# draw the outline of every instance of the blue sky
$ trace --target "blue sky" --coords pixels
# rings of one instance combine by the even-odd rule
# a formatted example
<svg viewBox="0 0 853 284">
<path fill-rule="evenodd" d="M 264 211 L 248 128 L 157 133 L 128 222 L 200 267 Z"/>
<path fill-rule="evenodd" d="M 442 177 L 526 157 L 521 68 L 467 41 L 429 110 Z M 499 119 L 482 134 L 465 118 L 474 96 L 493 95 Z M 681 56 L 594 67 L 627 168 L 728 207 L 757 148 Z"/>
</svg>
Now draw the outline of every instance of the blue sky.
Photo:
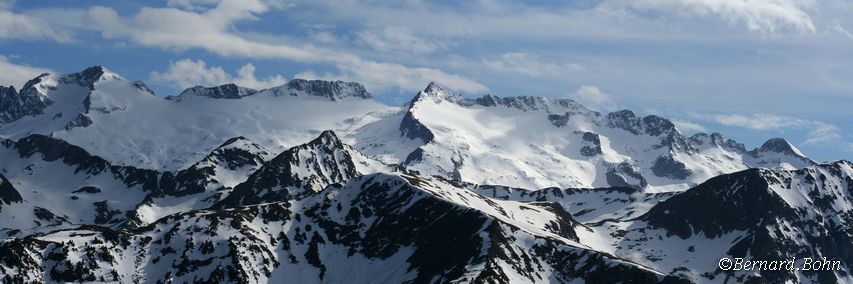
<svg viewBox="0 0 853 284">
<path fill-rule="evenodd" d="M 685 132 L 720 132 L 753 148 L 772 136 L 786 138 L 815 160 L 853 159 L 853 32 L 853 3 L 841 0 L 695 0 L 461 1 L 304 1 L 258 0 L 85 1 L 58 0 L 0 1 L 0 84 L 18 86 L 42 71 L 73 72 L 92 65 L 103 65 L 127 78 L 144 81 L 161 96 L 174 95 L 189 86 L 234 83 L 257 88 L 279 85 L 292 78 L 333 79 L 362 82 L 380 100 L 395 106 L 408 100 L 431 80 L 471 96 L 489 92 L 499 96 L 531 95 L 571 97 L 601 112 L 629 108 L 640 114 L 657 114 L 670 118 Z"/>
</svg>

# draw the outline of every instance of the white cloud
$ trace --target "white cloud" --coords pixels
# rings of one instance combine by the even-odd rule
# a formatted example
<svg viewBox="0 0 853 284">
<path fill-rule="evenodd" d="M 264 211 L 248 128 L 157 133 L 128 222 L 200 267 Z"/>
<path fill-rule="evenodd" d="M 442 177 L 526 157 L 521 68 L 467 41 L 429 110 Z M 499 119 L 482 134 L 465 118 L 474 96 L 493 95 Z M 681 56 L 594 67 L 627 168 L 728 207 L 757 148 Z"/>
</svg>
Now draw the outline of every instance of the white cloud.
<svg viewBox="0 0 853 284">
<path fill-rule="evenodd" d="M 567 95 L 567 97 L 593 110 L 613 110 L 617 108 L 610 95 L 602 91 L 596 86 L 589 86 L 583 85 L 575 93 Z"/>
<path fill-rule="evenodd" d="M 218 5 L 223 0 L 167 0 L 167 7 L 177 8 L 190 11 L 205 11 L 210 9 Z M 272 7 L 280 9 L 286 9 L 292 6 L 292 4 L 287 3 L 283 0 L 260 0 L 266 6 Z"/>
<path fill-rule="evenodd" d="M 12 0 L 4 0 L 0 1 L 0 10 L 6 10 L 10 9 L 13 5 L 14 1 Z"/>
<path fill-rule="evenodd" d="M 725 125 L 740 127 L 757 130 L 781 130 L 790 129 L 808 131 L 807 137 L 803 144 L 808 145 L 818 145 L 840 147 L 846 150 L 853 149 L 853 143 L 847 141 L 844 136 L 841 129 L 837 126 L 832 124 L 820 121 L 768 114 L 752 114 L 748 115 L 736 114 L 719 114 L 715 115 L 694 115 L 694 117 L 716 122 Z"/>
<path fill-rule="evenodd" d="M 70 37 L 62 34 L 53 29 L 49 24 L 40 18 L 14 13 L 8 10 L 13 5 L 9 2 L 0 2 L 0 39 L 21 39 L 25 40 L 46 39 L 53 40 L 59 42 L 66 42 L 70 41 Z"/>
<path fill-rule="evenodd" d="M 830 27 L 837 32 L 849 38 L 853 38 L 853 34 L 852 34 L 840 24 L 838 23 L 835 24 Z"/>
<path fill-rule="evenodd" d="M 220 0 L 167 0 L 167 6 L 170 7 L 178 8 L 186 10 L 195 11 L 200 11 L 208 9 L 214 6 L 220 2 Z"/>
<path fill-rule="evenodd" d="M 199 85 L 206 86 L 215 86 L 230 83 L 234 83 L 240 86 L 256 89 L 262 89 L 282 85 L 288 81 L 285 78 L 279 75 L 267 77 L 263 79 L 258 79 L 255 75 L 255 67 L 251 64 L 246 64 L 237 70 L 236 76 L 232 76 L 220 67 L 216 66 L 207 67 L 205 62 L 201 60 L 182 59 L 171 63 L 168 69 L 162 73 L 158 72 L 153 72 L 149 75 L 152 81 L 173 85 L 178 88 L 183 89 Z"/>
<path fill-rule="evenodd" d="M 622 7 L 640 10 L 651 10 L 663 12 L 670 15 L 692 17 L 697 16 L 701 17 L 713 15 L 731 23 L 741 23 L 746 25 L 749 29 L 754 31 L 773 32 L 783 28 L 792 28 L 799 31 L 808 32 L 815 32 L 815 26 L 811 18 L 805 9 L 812 5 L 813 0 L 608 0 L 604 4 L 614 7 Z"/>
<path fill-rule="evenodd" d="M 570 71 L 580 71 L 584 69 L 578 64 L 559 64 L 540 60 L 537 55 L 523 52 L 511 52 L 502 54 L 496 58 L 482 60 L 484 65 L 492 69 L 505 72 L 509 72 L 521 74 L 529 76 L 547 76 L 558 77 L 563 75 Z"/>
<path fill-rule="evenodd" d="M 487 91 L 487 88 L 481 84 L 460 76 L 445 73 L 437 69 L 425 68 L 411 68 L 395 64 L 376 63 L 375 62 L 363 66 L 351 65 L 347 66 L 343 66 L 342 72 L 336 74 L 330 73 L 325 73 L 319 74 L 311 69 L 294 75 L 294 78 L 332 80 L 353 81 L 361 83 L 372 89 L 382 89 L 399 88 L 403 90 L 420 90 L 427 86 L 429 82 L 434 81 L 457 91 L 472 93 Z"/>
<path fill-rule="evenodd" d="M 0 85 L 11 85 L 16 87 L 19 91 L 25 83 L 43 73 L 49 73 L 54 72 L 48 69 L 15 64 L 10 62 L 6 56 L 0 55 Z"/>
<path fill-rule="evenodd" d="M 309 36 L 310 36 L 312 40 L 322 43 L 330 44 L 334 44 L 339 42 L 339 40 L 337 36 L 330 32 L 325 30 L 322 30 L 318 31 L 313 31 L 309 32 Z"/>
<path fill-rule="evenodd" d="M 382 88 L 396 87 L 405 90 L 418 90 L 432 80 L 441 80 L 450 87 L 465 92 L 479 92 L 488 89 L 483 85 L 470 79 L 447 73 L 438 69 L 411 67 L 398 64 L 373 61 L 351 53 L 308 45 L 293 45 L 285 43 L 271 43 L 267 41 L 255 41 L 240 36 L 234 32 L 234 23 L 255 20 L 258 15 L 265 12 L 270 6 L 264 2 L 256 0 L 223 0 L 216 7 L 200 13 L 171 8 L 143 8 L 134 16 L 123 16 L 111 8 L 96 6 L 85 11 L 87 24 L 57 22 L 72 27 L 84 27 L 98 31 L 106 38 L 129 41 L 144 46 L 179 51 L 191 49 L 202 49 L 224 57 L 238 57 L 258 59 L 279 59 L 311 64 L 327 64 L 335 67 L 339 72 L 333 76 L 345 78 L 356 78 L 373 91 Z"/>
<path fill-rule="evenodd" d="M 434 52 L 438 50 L 443 50 L 448 48 L 449 44 L 443 41 L 437 40 L 431 40 L 425 37 L 414 35 L 407 27 L 394 26 L 378 30 L 363 30 L 356 33 L 359 43 L 380 51 L 384 51 L 405 52 L 415 54 L 426 54 Z"/>
<path fill-rule="evenodd" d="M 719 114 L 715 115 L 700 115 L 697 117 L 702 117 L 725 125 L 734 126 L 758 130 L 800 129 L 804 129 L 813 125 L 817 122 L 790 117 L 767 114 L 752 114 L 748 115 L 736 114 Z"/>
<path fill-rule="evenodd" d="M 834 143 L 844 140 L 840 128 L 834 125 L 823 123 L 815 123 L 811 129 L 805 142 L 805 144 L 814 145 Z"/>
<path fill-rule="evenodd" d="M 671 121 L 678 129 L 683 130 L 702 132 L 708 132 L 707 128 L 699 124 L 687 121 L 671 119 Z"/>
</svg>

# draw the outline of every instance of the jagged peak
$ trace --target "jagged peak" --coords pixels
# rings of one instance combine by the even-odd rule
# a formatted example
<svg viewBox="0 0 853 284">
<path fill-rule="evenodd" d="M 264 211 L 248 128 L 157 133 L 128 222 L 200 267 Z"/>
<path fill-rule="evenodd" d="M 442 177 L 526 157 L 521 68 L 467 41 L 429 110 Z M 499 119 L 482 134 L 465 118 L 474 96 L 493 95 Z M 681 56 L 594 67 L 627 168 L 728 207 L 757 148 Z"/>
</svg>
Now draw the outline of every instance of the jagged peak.
<svg viewBox="0 0 853 284">
<path fill-rule="evenodd" d="M 669 120 L 665 118 L 655 115 L 649 115 L 642 118 L 644 128 L 649 135 L 656 136 L 666 133 L 670 133 L 677 132 L 675 125 Z"/>
<path fill-rule="evenodd" d="M 440 102 L 445 101 L 458 104 L 462 103 L 465 99 L 462 95 L 458 94 L 434 81 L 428 84 L 425 89 L 417 93 L 413 99 L 409 102 L 408 106 L 413 107 L 417 102 L 428 99 L 436 103 Z"/>
<path fill-rule="evenodd" d="M 716 146 L 720 147 L 740 153 L 746 152 L 746 148 L 743 144 L 736 141 L 728 138 L 724 136 L 718 132 L 714 132 L 710 134 L 700 132 L 693 135 L 689 138 L 692 144 L 696 144 L 700 146 L 707 144 L 711 146 Z"/>
<path fill-rule="evenodd" d="M 28 96 L 39 95 L 43 96 L 42 88 L 42 84 L 54 85 L 55 84 L 74 84 L 91 89 L 94 89 L 97 82 L 105 80 L 124 80 L 124 78 L 100 65 L 95 65 L 78 72 L 59 74 L 43 73 L 33 79 L 29 80 L 22 88 L 20 93 Z"/>
<path fill-rule="evenodd" d="M 303 197 L 318 192 L 330 184 L 341 182 L 358 176 L 357 167 L 354 163 L 349 148 L 344 145 L 333 131 L 326 130 L 313 140 L 286 150 L 267 162 L 249 176 L 248 180 L 236 186 L 233 192 L 214 207 L 221 208 L 264 202 L 285 200 L 295 197 Z"/>
<path fill-rule="evenodd" d="M 321 145 L 330 147 L 335 148 L 343 148 L 343 143 L 338 137 L 334 131 L 330 130 L 324 130 L 318 137 L 311 141 L 306 144 L 309 145 Z"/>
<path fill-rule="evenodd" d="M 359 83 L 353 82 L 317 80 L 295 79 L 289 81 L 284 85 L 263 90 L 261 92 L 266 93 L 270 93 L 275 96 L 290 96 L 297 97 L 302 96 L 325 97 L 332 101 L 349 98 L 372 99 L 372 95 L 368 92 L 364 86 Z"/>
<path fill-rule="evenodd" d="M 7 87 L 0 85 L 0 98 L 2 98 L 11 94 L 13 95 L 17 95 L 17 91 L 14 86 L 11 85 Z"/>
<path fill-rule="evenodd" d="M 628 118 L 632 119 L 636 117 L 635 113 L 629 109 L 621 109 L 623 110 L 619 110 L 608 113 L 607 116 L 609 118 Z"/>
<path fill-rule="evenodd" d="M 852 162 L 848 160 L 840 159 L 842 160 L 838 160 L 828 161 L 821 164 L 841 165 L 845 165 L 849 167 L 853 168 L 853 162 Z"/>
<path fill-rule="evenodd" d="M 498 106 L 518 109 L 523 111 L 542 110 L 553 112 L 568 111 L 578 113 L 589 113 L 595 116 L 599 114 L 568 98 L 536 96 L 514 96 L 502 97 L 487 93 L 477 98 L 467 98 L 436 82 L 431 82 L 425 89 L 417 94 L 408 104 L 409 107 L 413 106 L 418 102 L 428 98 L 434 102 L 440 102 L 444 101 L 465 107 L 475 106 L 492 107 Z"/>
<path fill-rule="evenodd" d="M 344 149 L 345 145 L 332 130 L 325 130 L 317 137 L 310 141 L 300 145 L 290 148 L 279 154 L 270 161 L 275 161 L 283 159 L 289 160 L 294 153 L 305 150 L 312 151 L 319 149 L 331 150 L 336 149 Z"/>
<path fill-rule="evenodd" d="M 232 170 L 247 166 L 255 166 L 259 165 L 265 161 L 270 157 L 270 153 L 262 146 L 243 136 L 238 136 L 229 139 L 213 150 L 203 159 L 192 166 L 192 168 L 212 168 L 219 165 Z M 219 161 L 211 164 L 210 161 Z"/>
<path fill-rule="evenodd" d="M 445 87 L 441 85 L 435 81 L 431 81 L 425 88 L 422 92 L 433 94 L 443 93 L 452 94 L 456 94 L 448 88 Z"/>
<path fill-rule="evenodd" d="M 166 98 L 168 100 L 183 101 L 192 97 L 204 97 L 216 99 L 239 99 L 256 94 L 258 91 L 250 88 L 242 87 L 232 83 L 212 87 L 196 86 L 186 89 L 177 97 L 170 96 Z"/>
<path fill-rule="evenodd" d="M 640 118 L 633 111 L 626 109 L 624 109 L 608 113 L 606 117 L 608 125 L 615 128 L 619 128 L 630 132 L 636 135 L 642 134 L 642 133 L 653 136 L 659 136 L 663 135 L 672 136 L 672 135 L 681 136 L 680 132 L 670 120 L 656 115 L 650 115 Z"/>
<path fill-rule="evenodd" d="M 43 93 L 43 89 L 39 84 L 48 74 L 43 75 L 31 80 L 26 83 L 24 87 L 20 92 L 16 91 L 14 87 L 0 87 L 0 123 L 8 123 L 19 119 L 26 116 L 42 114 L 44 109 L 54 102 Z"/>
<path fill-rule="evenodd" d="M 34 90 L 35 85 L 36 86 L 43 81 L 48 77 L 52 75 L 49 73 L 42 73 L 36 77 L 27 81 L 21 89 L 20 92 L 24 94 L 26 90 Z"/>
<path fill-rule="evenodd" d="M 84 87 L 94 88 L 94 84 L 102 80 L 118 80 L 122 79 L 120 76 L 112 72 L 106 68 L 100 65 L 96 65 L 87 68 L 79 72 L 65 74 L 59 75 L 59 82 L 67 84 L 77 84 Z"/>
</svg>

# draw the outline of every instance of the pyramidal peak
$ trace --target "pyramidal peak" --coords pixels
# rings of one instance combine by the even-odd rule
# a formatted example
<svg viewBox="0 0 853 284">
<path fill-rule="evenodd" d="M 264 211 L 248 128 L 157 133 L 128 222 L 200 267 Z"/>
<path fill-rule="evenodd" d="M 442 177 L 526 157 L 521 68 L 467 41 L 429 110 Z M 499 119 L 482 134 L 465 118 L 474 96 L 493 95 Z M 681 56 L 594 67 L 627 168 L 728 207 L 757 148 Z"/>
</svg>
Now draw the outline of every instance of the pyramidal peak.
<svg viewBox="0 0 853 284">
<path fill-rule="evenodd" d="M 783 138 L 773 138 L 768 140 L 759 147 L 748 152 L 749 157 L 754 161 L 753 164 L 760 167 L 768 167 L 768 165 L 783 165 L 780 167 L 787 169 L 796 169 L 811 166 L 817 163 L 803 154 L 800 150 Z"/>
<path fill-rule="evenodd" d="M 341 141 L 335 133 L 334 131 L 330 130 L 325 130 L 315 139 L 311 142 L 308 143 L 310 144 L 314 144 L 316 143 L 324 145 L 338 146 L 343 145 Z"/>
<path fill-rule="evenodd" d="M 432 81 L 423 90 L 417 93 L 407 105 L 407 106 L 412 107 L 420 101 L 425 100 L 429 100 L 435 103 L 440 103 L 445 101 L 458 104 L 466 99 L 461 95 L 456 93 L 449 89 L 442 86 L 436 82 Z"/>
<path fill-rule="evenodd" d="M 773 152 L 783 154 L 788 154 L 798 156 L 805 156 L 801 151 L 785 139 L 776 137 L 768 140 L 759 147 L 757 151 L 766 152 Z"/>
</svg>

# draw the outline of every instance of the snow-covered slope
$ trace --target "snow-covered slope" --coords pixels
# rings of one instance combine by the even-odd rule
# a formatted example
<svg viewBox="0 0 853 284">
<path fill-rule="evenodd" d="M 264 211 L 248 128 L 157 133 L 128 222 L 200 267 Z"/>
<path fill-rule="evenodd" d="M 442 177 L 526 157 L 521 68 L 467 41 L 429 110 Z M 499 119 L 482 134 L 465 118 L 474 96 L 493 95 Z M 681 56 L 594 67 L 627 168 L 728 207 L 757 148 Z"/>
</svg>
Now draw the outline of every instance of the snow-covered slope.
<svg viewBox="0 0 853 284">
<path fill-rule="evenodd" d="M 63 141 L 40 135 L 32 135 L 14 142 L 9 140 L 0 140 L 0 171 L 4 177 L 1 190 L 4 201 L 15 201 L 15 192 L 21 197 L 15 202 L 6 202 L 0 211 L 0 231 L 10 235 L 33 232 L 58 227 L 65 227 L 75 224 L 98 224 L 106 226 L 117 226 L 125 220 L 127 214 L 149 194 L 158 189 L 157 183 L 160 173 L 154 171 L 114 165 L 99 157 L 90 154 L 84 150 Z"/>
<path fill-rule="evenodd" d="M 591 111 L 569 99 L 534 97 L 499 97 L 488 95 L 475 99 L 465 98 L 432 82 L 412 100 L 403 114 L 363 127 L 367 134 L 358 134 L 356 145 L 360 150 L 425 174 L 434 174 L 480 184 L 495 184 L 527 188 L 562 187 L 599 187 L 616 186 L 644 188 L 654 191 L 682 190 L 715 176 L 756 166 L 769 167 L 798 167 L 814 164 L 785 141 L 770 140 L 760 149 L 746 151 L 741 145 L 717 135 L 700 134 L 690 138 L 683 136 L 670 121 L 654 115 L 638 117 L 628 109 L 606 114 Z M 771 146 L 784 143 L 788 148 Z M 388 130 L 395 125 L 398 131 Z"/>
<path fill-rule="evenodd" d="M 172 171 L 189 167 L 227 139 L 242 135 L 274 153 L 307 142 L 326 129 L 333 130 L 363 153 L 389 164 L 400 164 L 408 169 L 483 184 L 495 184 L 527 188 L 560 187 L 599 187 L 616 186 L 646 188 L 650 191 L 682 190 L 720 174 L 756 167 L 799 168 L 815 164 L 783 139 L 772 139 L 756 150 L 748 151 L 741 145 L 718 134 L 685 137 L 666 119 L 656 116 L 638 117 L 628 109 L 603 115 L 568 99 L 537 97 L 499 97 L 488 95 L 474 99 L 465 98 L 433 82 L 402 109 L 389 107 L 375 101 L 362 85 L 355 83 L 293 80 L 282 86 L 257 91 L 232 84 L 213 87 L 194 86 L 178 96 L 162 99 L 156 96 L 141 82 L 130 82 L 98 65 L 77 73 L 59 75 L 45 74 L 31 81 L 19 93 L 9 87 L 0 91 L 0 106 L 4 119 L 0 125 L 0 137 L 18 139 L 33 133 L 48 134 L 80 146 L 116 164 Z"/>
<path fill-rule="evenodd" d="M 118 281 L 231 282 L 366 283 L 380 282 L 389 283 L 511 282 L 632 281 L 636 283 L 653 283 L 678 279 L 578 245 L 576 231 L 585 230 L 555 204 L 491 200 L 441 179 L 424 179 L 415 176 L 376 174 L 357 178 L 343 185 L 331 186 L 309 198 L 242 207 L 219 211 L 202 210 L 178 214 L 133 231 L 119 231 L 98 227 L 86 227 L 61 231 L 26 239 L 7 240 L 0 244 L 0 250 L 13 253 L 0 255 L 0 270 L 9 280 L 38 281 Z"/>
<path fill-rule="evenodd" d="M 236 186 L 233 192 L 216 207 L 224 207 L 245 205 L 301 198 L 313 194 L 334 183 L 340 183 L 364 174 L 391 171 L 393 168 L 365 156 L 342 142 L 333 131 L 324 131 L 319 137 L 305 144 L 294 147 L 283 152 L 272 159 L 250 175 L 246 181 Z"/>
<path fill-rule="evenodd" d="M 751 169 L 713 178 L 702 184 L 659 203 L 642 216 L 634 220 L 605 222 L 593 228 L 609 239 L 613 246 L 611 253 L 624 256 L 632 261 L 657 270 L 670 272 L 697 282 L 720 283 L 727 281 L 743 282 L 754 278 L 773 283 L 791 282 L 804 283 L 848 283 L 853 281 L 850 273 L 853 269 L 853 186 L 853 164 L 845 160 L 794 170 Z M 816 271 L 787 270 L 741 271 L 720 271 L 717 261 L 724 257 L 732 258 L 739 257 L 751 260 L 796 260 L 794 268 L 804 268 L 805 259 L 838 261 L 838 267 Z"/>
<path fill-rule="evenodd" d="M 552 188 L 534 190 L 469 183 L 419 175 L 412 171 L 396 172 L 345 144 L 330 130 L 313 140 L 285 151 L 270 160 L 267 151 L 243 137 L 231 138 L 191 167 L 174 173 L 115 166 L 63 141 L 40 135 L 3 143 L 3 161 L 9 161 L 0 179 L 0 214 L 33 212 L 11 216 L 37 223 L 3 229 L 9 237 L 0 242 L 0 274 L 5 282 L 126 281 L 227 282 L 374 282 L 491 282 L 508 283 L 634 281 L 639 283 L 744 281 L 750 276 L 772 281 L 791 279 L 799 281 L 847 281 L 849 268 L 836 273 L 773 274 L 724 273 L 715 268 L 719 257 L 785 257 L 811 255 L 850 262 L 847 244 L 853 242 L 849 213 L 853 207 L 853 163 L 842 161 L 795 170 L 754 169 L 717 177 L 684 192 L 651 193 L 635 188 L 560 189 Z M 103 206 L 89 207 L 84 203 L 50 201 L 87 193 L 86 200 L 110 194 Z M 51 182 L 39 177 L 48 170 L 64 178 Z M 244 172 L 252 172 L 244 182 L 234 178 Z M 68 194 L 58 188 L 81 188 Z"/>
<path fill-rule="evenodd" d="M 266 149 L 244 137 L 236 137 L 227 140 L 203 159 L 190 167 L 176 172 L 164 172 L 160 179 L 158 190 L 149 196 L 135 208 L 128 222 L 127 226 L 140 226 L 149 224 L 163 217 L 176 213 L 209 207 L 227 197 L 236 185 L 245 181 L 251 174 L 264 165 L 271 155 Z"/>
<path fill-rule="evenodd" d="M 750 165 L 756 167 L 792 169 L 799 169 L 817 164 L 808 158 L 798 149 L 783 138 L 774 138 L 767 141 L 758 148 L 750 151 L 745 157 L 745 161 Z"/>
<path fill-rule="evenodd" d="M 257 91 L 231 85 L 208 88 L 198 87 L 189 89 L 176 98 L 166 99 L 155 96 L 140 82 L 131 82 L 97 65 L 81 72 L 61 75 L 45 74 L 31 81 L 16 95 L 4 95 L 15 91 L 0 90 L 0 118 L 0 138 L 19 139 L 32 133 L 49 134 L 80 146 L 117 164 L 136 166 L 140 168 L 175 170 L 187 167 L 200 159 L 223 141 L 232 137 L 243 136 L 275 152 L 309 141 L 326 129 L 338 130 L 351 128 L 353 123 L 367 123 L 361 118 L 370 112 L 383 110 L 388 107 L 373 100 L 361 85 L 355 83 L 294 80 L 283 86 Z"/>
</svg>

